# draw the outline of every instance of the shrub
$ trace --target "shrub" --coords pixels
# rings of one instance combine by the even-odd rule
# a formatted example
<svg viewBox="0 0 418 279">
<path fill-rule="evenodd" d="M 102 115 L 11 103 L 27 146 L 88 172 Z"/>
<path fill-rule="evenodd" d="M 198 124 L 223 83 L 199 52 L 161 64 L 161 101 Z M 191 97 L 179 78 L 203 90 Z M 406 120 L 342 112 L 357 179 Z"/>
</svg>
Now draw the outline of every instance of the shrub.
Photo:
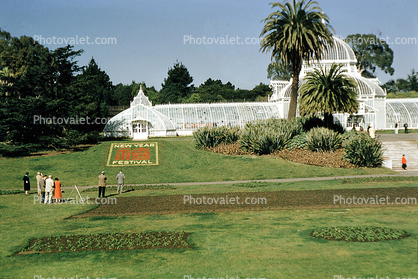
<svg viewBox="0 0 418 279">
<path fill-rule="evenodd" d="M 0 156 L 5 157 L 13 157 L 26 156 L 30 154 L 31 152 L 35 152 L 39 147 L 38 145 L 32 144 L 13 145 L 5 144 L 0 144 Z"/>
<path fill-rule="evenodd" d="M 309 116 L 304 116 L 296 118 L 294 118 L 294 121 L 299 123 L 301 126 L 303 131 L 306 132 L 314 128 L 321 127 L 327 128 L 341 134 L 344 132 L 344 128 L 339 122 L 330 124 L 325 123 L 325 121 L 319 117 L 315 115 L 311 115 Z"/>
<path fill-rule="evenodd" d="M 223 126 L 220 127 L 207 127 L 201 128 L 194 132 L 193 135 L 196 141 L 196 146 L 202 148 L 202 147 L 209 148 L 214 147 L 222 143 L 232 143 L 237 141 L 239 137 L 239 127 L 229 128 Z"/>
<path fill-rule="evenodd" d="M 305 148 L 307 143 L 306 138 L 306 133 L 302 133 L 302 134 L 297 135 L 292 138 L 289 143 L 287 147 L 287 149 L 291 150 L 297 148 L 297 149 L 301 149 Z"/>
<path fill-rule="evenodd" d="M 239 141 L 241 148 L 248 152 L 252 152 L 259 155 L 269 154 L 276 150 L 280 150 L 286 147 L 289 141 L 292 137 L 292 131 L 288 128 L 286 120 L 282 119 L 271 119 L 267 120 L 261 120 L 247 123 L 244 129 L 241 133 Z"/>
<path fill-rule="evenodd" d="M 327 128 L 320 127 L 322 128 L 314 128 L 307 132 L 306 137 L 306 147 L 312 151 L 334 151 L 342 147 L 342 140 L 340 135 L 336 132 Z"/>
<path fill-rule="evenodd" d="M 306 132 L 312 129 L 313 128 L 319 127 L 323 127 L 324 125 L 324 121 L 320 118 L 317 116 L 314 115 L 310 116 L 304 116 L 296 118 L 293 119 L 298 122 L 299 122 L 304 132 Z"/>
<path fill-rule="evenodd" d="M 347 140 L 346 140 L 344 144 L 345 150 L 343 157 L 343 159 L 359 167 L 374 167 L 381 166 L 383 162 L 383 152 L 382 143 L 378 142 L 373 139 L 368 135 L 363 133 L 357 133 L 356 136 L 353 136 Z"/>
<path fill-rule="evenodd" d="M 96 144 L 101 140 L 103 140 L 103 136 L 97 131 L 91 131 L 82 135 L 80 139 L 80 143 L 89 144 Z"/>
<path fill-rule="evenodd" d="M 358 131 L 351 129 L 353 130 L 345 131 L 342 135 L 342 139 L 344 144 L 348 144 L 350 142 L 354 139 L 357 138 L 360 132 L 356 132 Z"/>
</svg>

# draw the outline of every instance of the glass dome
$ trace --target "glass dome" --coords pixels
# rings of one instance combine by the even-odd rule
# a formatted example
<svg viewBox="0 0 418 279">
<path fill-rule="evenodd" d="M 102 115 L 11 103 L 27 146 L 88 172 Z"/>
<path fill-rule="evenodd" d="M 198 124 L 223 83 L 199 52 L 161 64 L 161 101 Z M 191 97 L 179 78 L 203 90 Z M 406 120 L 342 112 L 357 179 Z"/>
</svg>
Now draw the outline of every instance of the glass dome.
<svg viewBox="0 0 418 279">
<path fill-rule="evenodd" d="M 168 117 L 162 114 L 158 111 L 149 106 L 138 104 L 140 105 L 133 106 L 111 118 L 106 125 L 103 131 L 105 136 L 112 136 L 116 137 L 121 136 L 132 136 L 131 125 L 132 121 L 144 121 L 148 122 L 149 132 L 150 130 L 150 136 L 159 135 L 163 136 L 171 132 L 175 132 L 175 128 L 173 124 Z"/>
<path fill-rule="evenodd" d="M 399 122 L 401 128 L 405 124 L 403 123 L 407 123 L 409 128 L 418 128 L 418 99 L 386 99 L 386 128 L 395 128 L 395 123 Z"/>
</svg>

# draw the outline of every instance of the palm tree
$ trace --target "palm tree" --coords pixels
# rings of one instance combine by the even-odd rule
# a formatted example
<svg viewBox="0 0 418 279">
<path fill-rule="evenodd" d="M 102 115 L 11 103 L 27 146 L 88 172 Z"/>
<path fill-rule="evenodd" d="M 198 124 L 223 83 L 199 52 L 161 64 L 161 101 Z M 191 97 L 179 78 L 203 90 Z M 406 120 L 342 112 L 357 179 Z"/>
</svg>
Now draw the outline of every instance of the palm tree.
<svg viewBox="0 0 418 279">
<path fill-rule="evenodd" d="M 322 112 L 327 125 L 332 123 L 332 113 L 340 112 L 357 113 L 359 105 L 357 99 L 357 83 L 345 74 L 346 70 L 341 68 L 343 65 L 333 63 L 328 71 L 321 67 L 313 72 L 309 72 L 304 79 L 305 83 L 301 87 L 299 91 L 300 95 L 299 100 L 299 111 L 302 115 Z"/>
<path fill-rule="evenodd" d="M 310 0 L 293 1 L 293 4 L 288 0 L 287 3 L 272 3 L 272 8 L 278 7 L 279 10 L 270 14 L 264 21 L 265 25 L 261 32 L 260 38 L 263 36 L 261 43 L 260 51 L 265 52 L 272 50 L 272 60 L 277 55 L 284 64 L 290 65 L 292 76 L 291 95 L 289 107 L 288 120 L 293 119 L 296 115 L 297 100 L 298 94 L 299 76 L 303 61 L 319 60 L 327 45 L 332 46 L 333 42 L 332 35 L 330 30 L 334 31 L 332 27 L 328 24 L 329 20 L 327 15 L 323 13 L 319 7 L 317 2 Z"/>
</svg>

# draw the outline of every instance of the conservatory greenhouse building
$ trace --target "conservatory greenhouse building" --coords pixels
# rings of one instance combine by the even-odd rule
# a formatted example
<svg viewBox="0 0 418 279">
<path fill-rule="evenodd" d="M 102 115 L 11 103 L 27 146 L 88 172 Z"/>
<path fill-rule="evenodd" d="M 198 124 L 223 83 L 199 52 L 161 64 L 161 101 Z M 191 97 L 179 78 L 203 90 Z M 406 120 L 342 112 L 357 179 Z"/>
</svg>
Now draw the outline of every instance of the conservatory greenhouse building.
<svg viewBox="0 0 418 279">
<path fill-rule="evenodd" d="M 273 93 L 268 102 L 217 103 L 205 104 L 166 104 L 153 106 L 141 88 L 129 107 L 109 120 L 104 129 L 104 136 L 113 137 L 125 136 L 137 140 L 143 140 L 149 137 L 161 137 L 183 135 L 190 135 L 200 127 L 235 126 L 242 127 L 249 121 L 273 118 L 287 118 L 290 99 L 291 81 L 283 81 L 273 80 L 269 83 Z M 334 115 L 334 120 L 339 122 L 348 129 L 354 126 L 358 128 L 370 126 L 376 129 L 393 129 L 396 123 L 402 125 L 406 122 L 410 128 L 418 128 L 418 99 L 386 99 L 386 91 L 379 87 L 379 79 L 370 79 L 362 77 L 356 66 L 357 61 L 354 53 L 350 46 L 343 41 L 334 37 L 334 46 L 328 48 L 321 60 L 311 64 L 303 63 L 299 87 L 303 84 L 305 75 L 320 66 L 326 69 L 334 63 L 342 64 L 348 76 L 355 80 L 357 84 L 357 98 L 359 102 L 359 111 L 355 114 L 339 113 Z"/>
</svg>

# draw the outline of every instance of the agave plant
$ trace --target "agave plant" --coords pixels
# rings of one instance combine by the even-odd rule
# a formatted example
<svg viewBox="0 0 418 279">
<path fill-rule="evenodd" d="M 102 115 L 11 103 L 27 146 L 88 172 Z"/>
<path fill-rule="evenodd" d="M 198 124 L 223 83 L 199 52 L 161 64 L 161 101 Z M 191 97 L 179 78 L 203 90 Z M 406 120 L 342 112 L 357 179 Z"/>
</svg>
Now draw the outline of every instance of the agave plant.
<svg viewBox="0 0 418 279">
<path fill-rule="evenodd" d="M 359 167 L 374 167 L 381 166 L 383 162 L 383 152 L 382 143 L 375 140 L 366 134 L 358 133 L 357 135 L 352 137 L 344 143 L 345 151 L 343 157 L 343 159 Z"/>
<path fill-rule="evenodd" d="M 280 150 L 286 147 L 288 143 L 292 136 L 292 132 L 288 128 L 286 124 L 286 120 L 269 119 L 269 120 L 256 121 L 247 123 L 245 127 L 241 133 L 239 143 L 242 149 L 246 151 L 253 152 L 258 155 L 269 154 L 276 150 Z"/>
<path fill-rule="evenodd" d="M 196 141 L 196 145 L 200 148 L 202 147 L 209 148 L 214 147 L 222 143 L 232 143 L 237 141 L 239 137 L 239 127 L 229 128 L 223 126 L 220 127 L 207 127 L 201 128 L 194 132 L 193 135 Z"/>
<path fill-rule="evenodd" d="M 342 147 L 342 139 L 340 135 L 332 130 L 325 128 L 321 127 L 319 128 L 314 128 L 307 132 L 306 137 L 306 147 L 313 151 L 319 152 L 334 151 Z"/>
</svg>

